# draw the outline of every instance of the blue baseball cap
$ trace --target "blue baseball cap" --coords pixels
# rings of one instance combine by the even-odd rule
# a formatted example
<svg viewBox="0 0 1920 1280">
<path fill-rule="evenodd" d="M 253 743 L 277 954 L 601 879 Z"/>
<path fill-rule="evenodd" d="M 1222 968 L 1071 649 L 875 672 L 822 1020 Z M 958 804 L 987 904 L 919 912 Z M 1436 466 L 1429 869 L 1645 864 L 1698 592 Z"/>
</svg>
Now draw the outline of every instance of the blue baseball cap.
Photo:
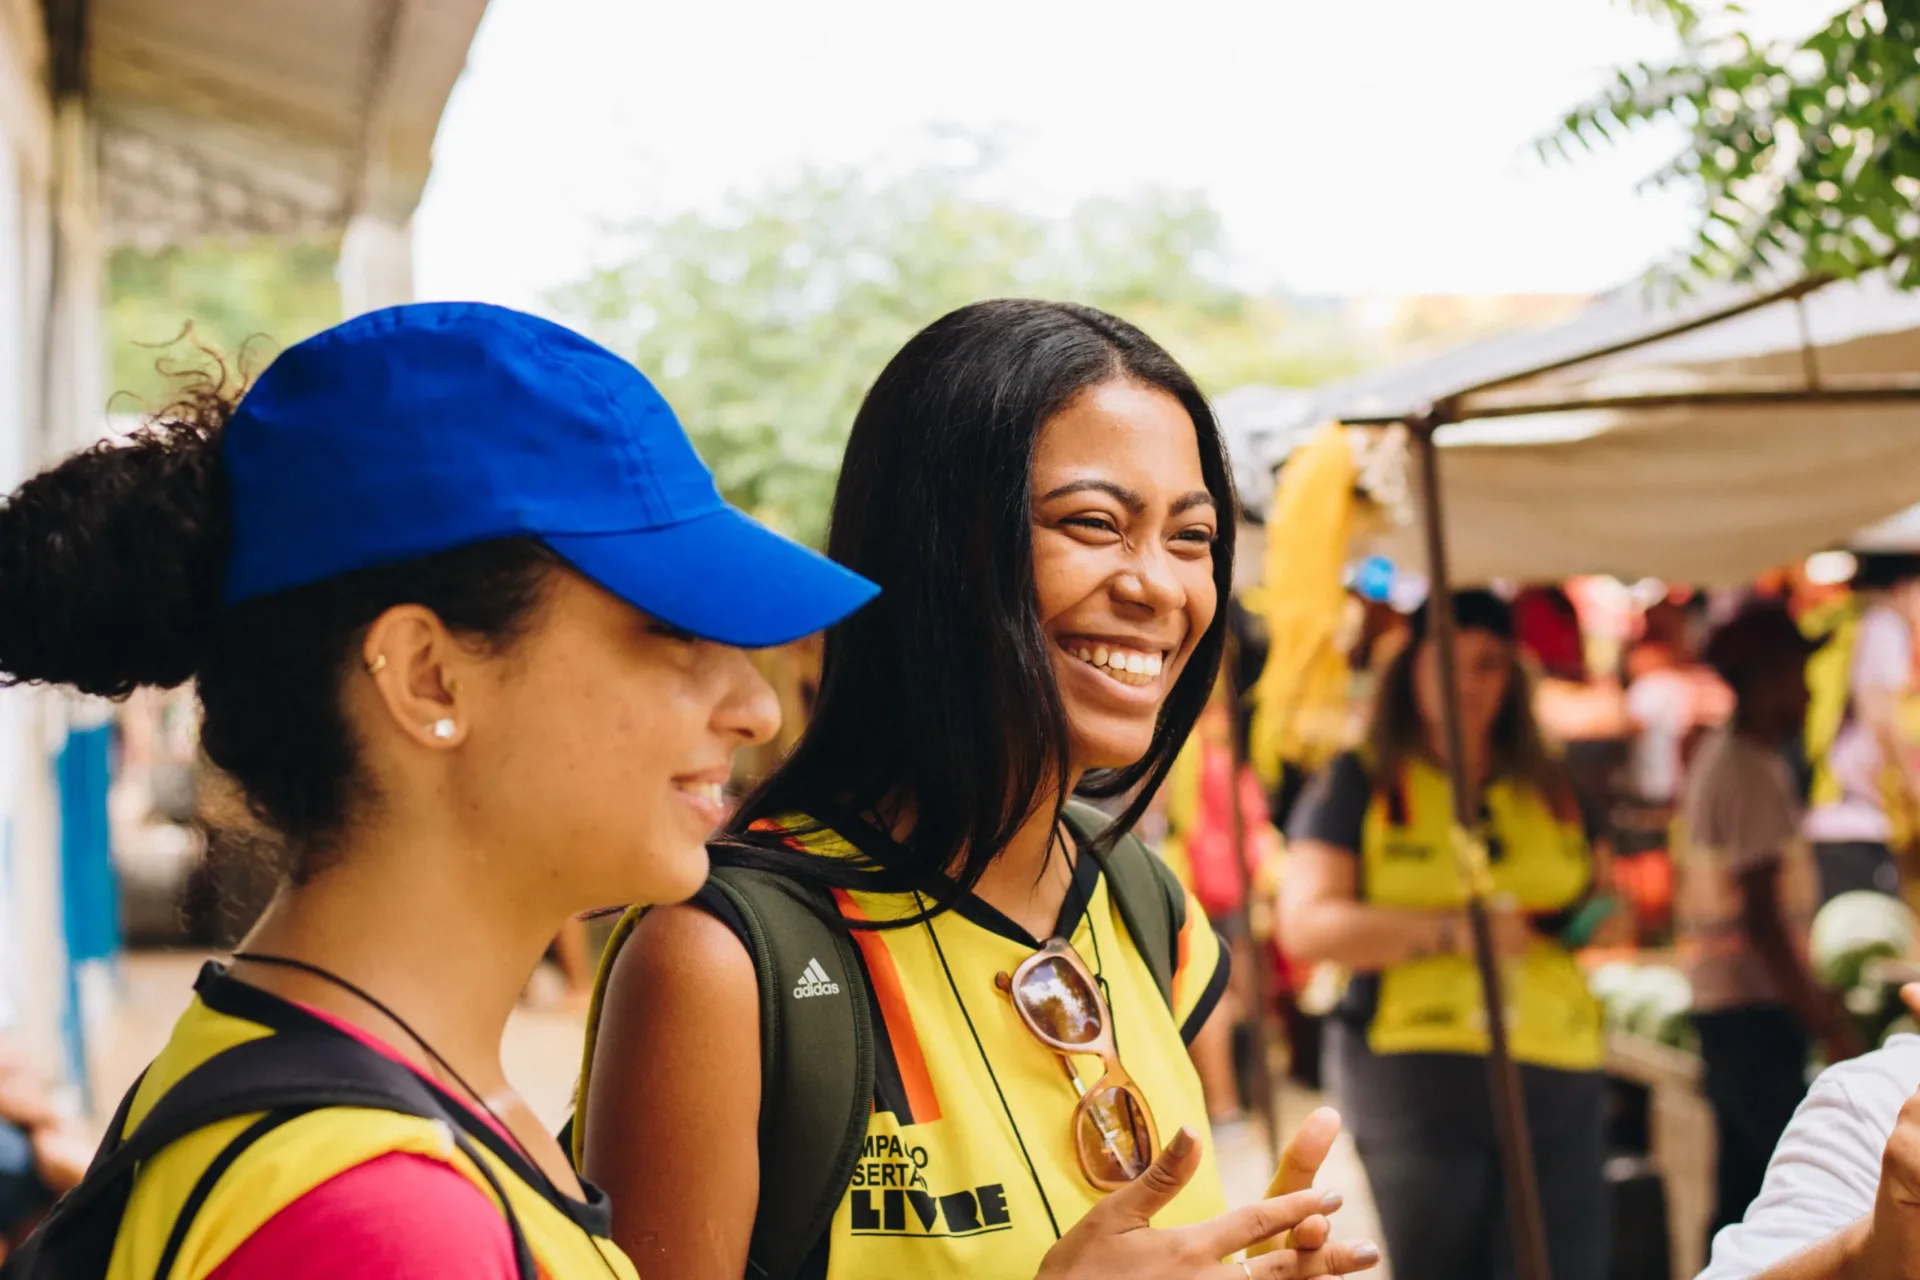
<svg viewBox="0 0 1920 1280">
<path fill-rule="evenodd" d="M 664 397 L 630 363 L 565 327 L 513 310 L 476 303 L 421 303 L 368 312 L 282 352 L 244 397 L 224 432 L 223 455 L 231 494 L 232 548 L 224 585 L 228 606 L 348 573 L 501 538 L 536 537 L 584 575 L 653 617 L 704 638 L 749 648 L 778 644 L 821 630 L 867 603 L 879 589 L 863 578 L 764 527 L 725 502 Z"/>
</svg>

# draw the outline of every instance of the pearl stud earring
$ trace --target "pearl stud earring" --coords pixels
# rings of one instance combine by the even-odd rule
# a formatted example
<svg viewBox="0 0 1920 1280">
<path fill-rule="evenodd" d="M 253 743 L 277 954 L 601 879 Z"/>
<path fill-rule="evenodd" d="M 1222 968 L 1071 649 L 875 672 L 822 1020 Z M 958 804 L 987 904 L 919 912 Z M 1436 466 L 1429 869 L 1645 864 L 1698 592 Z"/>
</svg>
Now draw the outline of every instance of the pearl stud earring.
<svg viewBox="0 0 1920 1280">
<path fill-rule="evenodd" d="M 433 737 L 440 740 L 448 740 L 454 737 L 457 730 L 457 724 L 453 719 L 445 718 L 434 722 L 430 729 Z"/>
</svg>

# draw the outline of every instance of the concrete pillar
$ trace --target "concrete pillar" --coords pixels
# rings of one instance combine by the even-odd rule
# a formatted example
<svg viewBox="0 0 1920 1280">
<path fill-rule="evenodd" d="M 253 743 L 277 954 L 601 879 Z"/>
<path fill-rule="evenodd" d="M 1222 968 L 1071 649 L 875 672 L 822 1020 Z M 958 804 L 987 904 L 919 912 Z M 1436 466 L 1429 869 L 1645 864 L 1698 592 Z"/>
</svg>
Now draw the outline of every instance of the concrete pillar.
<svg viewBox="0 0 1920 1280">
<path fill-rule="evenodd" d="M 369 311 L 414 300 L 411 225 L 397 224 L 372 214 L 356 215 L 349 223 L 343 237 L 338 272 L 343 317 L 350 317 Z"/>
<path fill-rule="evenodd" d="M 91 124 L 77 98 L 55 108 L 56 188 L 52 197 L 56 236 L 54 259 L 56 300 L 50 318 L 48 376 L 42 457 L 32 461 L 35 467 L 95 442 L 108 432 L 100 306 L 104 290 L 104 245 L 99 222 Z"/>
<path fill-rule="evenodd" d="M 50 694 L 30 689 L 0 689 L 0 1030 L 24 1052 L 35 1069 L 55 1080 L 68 1076 L 62 1031 L 64 952 L 59 920 L 56 814 L 43 716 Z M 39 461 L 45 440 L 43 376 L 49 349 L 44 319 L 52 269 L 53 121 L 50 104 L 28 89 L 40 82 L 31 68 L 42 50 L 18 44 L 19 31 L 0 21 L 0 493 L 12 490 Z"/>
<path fill-rule="evenodd" d="M 54 300 L 41 319 L 46 326 L 41 437 L 26 460 L 29 472 L 99 440 L 108 431 L 101 307 L 104 293 L 104 242 L 100 221 L 92 123 L 80 98 L 70 98 L 54 105 L 50 259 Z M 87 984 L 93 999 L 82 1000 L 80 978 L 66 944 L 67 907 L 61 851 L 61 795 L 53 764 L 65 745 L 78 700 L 44 693 L 36 698 L 32 716 L 38 752 L 27 756 L 17 810 L 15 852 L 20 904 L 38 920 L 21 924 L 30 997 L 23 1003 L 40 1059 L 56 1050 L 63 1078 L 84 1090 L 88 1071 L 86 1045 L 88 1025 L 98 1026 L 113 1004 L 113 986 L 96 980 Z M 57 1018 L 58 1039 L 46 1044 L 49 1014 Z M 43 990 L 57 973 L 65 978 L 60 991 Z"/>
<path fill-rule="evenodd" d="M 18 271 L 0 271 L 0 305 L 18 309 L 23 340 L 0 352 L 0 383 L 19 397 L 0 412 L 0 491 L 10 490 L 28 474 L 100 437 L 107 430 L 100 314 L 103 264 L 91 128 L 82 102 L 74 98 L 53 106 L 38 141 L 45 165 L 18 169 L 12 210 L 20 230 Z M 65 742 L 69 714 L 61 697 L 46 691 L 0 691 L 0 928 L 7 932 L 0 966 L 13 1038 L 42 1073 L 78 1086 L 83 1063 L 79 1035 L 81 1017 L 66 946 L 58 790 L 52 764 Z"/>
</svg>

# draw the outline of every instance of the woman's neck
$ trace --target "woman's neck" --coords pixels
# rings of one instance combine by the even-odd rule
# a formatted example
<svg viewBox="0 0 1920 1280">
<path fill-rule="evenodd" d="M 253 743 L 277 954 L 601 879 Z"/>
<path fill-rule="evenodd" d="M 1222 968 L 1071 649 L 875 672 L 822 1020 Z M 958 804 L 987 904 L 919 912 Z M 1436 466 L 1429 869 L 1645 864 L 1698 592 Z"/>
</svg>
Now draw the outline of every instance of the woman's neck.
<svg viewBox="0 0 1920 1280">
<path fill-rule="evenodd" d="M 1054 818 L 1055 797 L 1047 796 L 989 866 L 974 889 L 975 895 L 1027 930 L 1035 938 L 1044 940 L 1051 936 L 1073 880 L 1073 855 L 1069 842 L 1059 837 Z"/>
<path fill-rule="evenodd" d="M 1470 740 L 1464 744 L 1463 765 L 1466 777 L 1472 788 L 1477 789 L 1487 782 L 1491 764 L 1491 750 L 1488 743 Z M 1443 769 L 1447 768 L 1450 756 L 1442 733 L 1429 734 L 1428 750 L 1433 760 Z"/>
<path fill-rule="evenodd" d="M 1793 728 L 1769 722 L 1770 718 L 1745 704 L 1737 704 L 1730 722 L 1730 728 L 1735 735 L 1763 747 L 1773 749 L 1784 745 L 1792 736 Z"/>
<path fill-rule="evenodd" d="M 237 963 L 236 973 L 249 983 L 347 1020 L 420 1060 L 431 1058 L 416 1035 L 479 1092 L 488 1096 L 508 1088 L 499 1054 L 506 1023 L 560 921 L 528 911 L 527 895 L 475 873 L 470 860 L 433 858 L 414 845 L 401 857 L 392 849 L 356 847 L 305 886 L 285 886 L 239 949 L 298 960 L 333 973 L 370 993 L 406 1022 L 404 1028 L 341 986 L 296 970 Z M 447 1070 L 440 1061 L 421 1062 L 437 1075 Z"/>
</svg>

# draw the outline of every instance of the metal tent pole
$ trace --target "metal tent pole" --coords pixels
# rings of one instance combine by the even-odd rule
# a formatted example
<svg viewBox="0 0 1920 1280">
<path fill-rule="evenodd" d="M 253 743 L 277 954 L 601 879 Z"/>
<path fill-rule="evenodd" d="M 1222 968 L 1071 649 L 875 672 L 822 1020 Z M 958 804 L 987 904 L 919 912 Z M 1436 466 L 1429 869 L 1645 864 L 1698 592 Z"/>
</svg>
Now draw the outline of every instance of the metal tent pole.
<svg viewBox="0 0 1920 1280">
<path fill-rule="evenodd" d="M 1498 962 L 1493 947 L 1487 905 L 1480 886 L 1471 887 L 1467 908 L 1475 963 L 1480 975 L 1489 1039 L 1488 1076 L 1518 1280 L 1550 1280 L 1550 1269 L 1521 1081 L 1508 1044 Z M 1480 809 L 1461 764 L 1465 759 L 1455 652 L 1455 632 L 1434 432 L 1442 419 L 1430 414 L 1408 426 L 1418 455 L 1429 582 L 1428 609 L 1429 633 L 1436 644 L 1452 804 L 1457 825 L 1468 827 Z"/>
</svg>

